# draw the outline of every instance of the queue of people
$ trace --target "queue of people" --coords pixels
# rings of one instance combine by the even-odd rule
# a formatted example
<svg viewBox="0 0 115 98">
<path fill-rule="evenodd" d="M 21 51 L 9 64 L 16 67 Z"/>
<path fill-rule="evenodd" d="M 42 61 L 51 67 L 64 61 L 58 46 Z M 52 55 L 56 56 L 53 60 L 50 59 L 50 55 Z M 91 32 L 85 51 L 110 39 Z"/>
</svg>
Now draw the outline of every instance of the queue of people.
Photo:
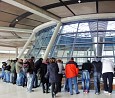
<svg viewBox="0 0 115 98">
<path fill-rule="evenodd" d="M 29 58 L 31 59 L 27 59 L 23 61 L 22 59 L 10 60 L 12 61 L 8 60 L 7 62 L 3 62 L 2 69 L 2 73 L 0 76 L 0 78 L 2 78 L 4 82 L 11 83 L 15 84 L 19 86 L 26 86 L 28 92 L 33 92 L 33 88 L 39 87 L 38 86 L 38 80 L 37 78 L 38 70 L 40 75 L 43 93 L 50 93 L 49 88 L 51 85 L 51 92 L 52 98 L 55 98 L 57 93 L 60 92 L 61 92 L 62 80 L 64 74 L 65 76 L 65 90 L 69 92 L 71 96 L 72 94 L 73 96 L 73 89 L 74 89 L 76 94 L 78 94 L 80 93 L 78 87 L 78 79 L 79 69 L 80 71 L 78 64 L 75 62 L 73 57 L 71 57 L 69 61 L 66 64 L 64 70 L 64 65 L 62 60 L 61 59 L 51 58 L 44 60 L 41 58 L 35 62 L 35 58 L 33 57 Z M 95 94 L 98 95 L 100 94 L 100 80 L 102 75 L 104 87 L 104 93 L 111 95 L 112 91 L 113 78 L 114 68 L 114 62 L 113 64 L 112 60 L 101 60 L 97 58 L 91 63 L 88 59 L 88 61 L 83 63 L 82 65 L 81 72 L 82 72 L 81 77 L 82 78 L 81 81 L 82 85 L 83 93 L 89 93 L 90 89 L 90 75 L 92 71 L 94 79 L 93 77 L 94 82 Z"/>
</svg>

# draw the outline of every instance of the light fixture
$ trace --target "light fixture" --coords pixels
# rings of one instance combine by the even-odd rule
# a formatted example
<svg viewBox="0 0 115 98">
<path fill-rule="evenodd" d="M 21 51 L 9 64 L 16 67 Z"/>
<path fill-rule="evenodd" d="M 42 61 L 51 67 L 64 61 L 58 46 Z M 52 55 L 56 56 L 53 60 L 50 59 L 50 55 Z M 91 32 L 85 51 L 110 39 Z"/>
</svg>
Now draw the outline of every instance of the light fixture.
<svg viewBox="0 0 115 98">
<path fill-rule="evenodd" d="M 78 0 L 78 3 L 81 3 L 81 0 Z"/>
</svg>

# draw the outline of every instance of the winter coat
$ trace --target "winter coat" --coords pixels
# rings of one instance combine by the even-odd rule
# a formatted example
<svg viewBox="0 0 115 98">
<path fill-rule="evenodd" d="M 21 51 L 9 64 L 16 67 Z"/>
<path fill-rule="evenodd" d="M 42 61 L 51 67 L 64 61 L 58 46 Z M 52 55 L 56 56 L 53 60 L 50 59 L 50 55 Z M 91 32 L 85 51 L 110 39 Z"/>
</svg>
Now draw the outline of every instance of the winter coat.
<svg viewBox="0 0 115 98">
<path fill-rule="evenodd" d="M 59 82 L 59 78 L 58 74 L 59 70 L 57 63 L 50 63 L 47 67 L 47 71 L 46 76 L 49 76 L 49 81 L 50 83 L 54 83 Z"/>
<path fill-rule="evenodd" d="M 38 70 L 40 69 L 42 62 L 42 58 L 41 58 L 35 62 L 34 67 L 34 71 L 37 75 Z"/>
<path fill-rule="evenodd" d="M 27 73 L 32 74 L 33 74 L 34 68 L 34 63 L 35 62 L 31 61 L 27 64 L 29 64 L 29 68 L 27 69 Z"/>
<path fill-rule="evenodd" d="M 16 71 L 16 62 L 11 62 L 11 73 L 15 73 Z"/>
<path fill-rule="evenodd" d="M 90 73 L 92 68 L 92 64 L 88 62 L 86 62 L 82 64 L 82 70 L 88 70 L 89 74 Z"/>
<path fill-rule="evenodd" d="M 17 74 L 21 72 L 22 70 L 23 63 L 21 62 L 16 62 L 16 72 Z"/>
<path fill-rule="evenodd" d="M 70 61 L 66 64 L 65 68 L 65 72 L 66 78 L 72 78 L 77 76 L 79 71 L 78 67 L 76 62 L 72 61 Z"/>
<path fill-rule="evenodd" d="M 93 72 L 103 73 L 102 72 L 102 62 L 100 61 L 94 61 L 92 62 L 93 68 Z"/>
<path fill-rule="evenodd" d="M 49 79 L 50 78 L 45 78 L 45 76 L 47 72 L 47 63 L 42 63 L 40 68 L 40 72 L 41 82 L 44 83 L 48 83 Z"/>
<path fill-rule="evenodd" d="M 103 60 L 102 63 L 102 74 L 105 73 L 110 72 L 114 73 L 114 64 L 112 60 L 108 59 L 107 60 Z"/>
</svg>

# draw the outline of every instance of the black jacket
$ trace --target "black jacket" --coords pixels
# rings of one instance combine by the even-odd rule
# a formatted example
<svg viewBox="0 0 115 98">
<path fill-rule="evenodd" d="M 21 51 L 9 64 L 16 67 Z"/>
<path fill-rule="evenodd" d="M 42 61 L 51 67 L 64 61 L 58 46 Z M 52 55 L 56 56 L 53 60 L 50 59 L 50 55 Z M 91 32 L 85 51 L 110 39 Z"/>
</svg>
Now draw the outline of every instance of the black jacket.
<svg viewBox="0 0 115 98">
<path fill-rule="evenodd" d="M 37 75 L 38 70 L 40 69 L 42 62 L 43 59 L 41 58 L 35 62 L 34 67 L 34 71 Z"/>
<path fill-rule="evenodd" d="M 49 78 L 45 78 L 45 76 L 47 72 L 47 64 L 46 63 L 42 63 L 40 68 L 40 72 L 41 82 L 44 83 L 48 83 L 49 82 Z"/>
<path fill-rule="evenodd" d="M 93 61 L 92 63 L 93 67 L 93 71 L 96 72 L 102 73 L 102 62 L 100 61 Z"/>
<path fill-rule="evenodd" d="M 92 68 L 92 64 L 88 62 L 84 63 L 82 65 L 82 70 L 88 70 L 89 74 L 90 73 Z"/>
</svg>

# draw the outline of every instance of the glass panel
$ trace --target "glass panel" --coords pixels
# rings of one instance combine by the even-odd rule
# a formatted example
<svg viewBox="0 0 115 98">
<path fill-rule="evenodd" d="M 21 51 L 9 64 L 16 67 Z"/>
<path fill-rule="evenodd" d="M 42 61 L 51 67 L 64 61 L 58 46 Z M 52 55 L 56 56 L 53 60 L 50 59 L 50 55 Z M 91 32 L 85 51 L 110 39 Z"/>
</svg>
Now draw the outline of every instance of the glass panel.
<svg viewBox="0 0 115 98">
<path fill-rule="evenodd" d="M 77 31 L 78 23 L 74 24 L 66 25 L 63 27 L 63 29 L 62 33 L 72 33 Z"/>
<path fill-rule="evenodd" d="M 61 27 L 61 28 L 60 32 L 59 32 L 54 45 L 53 46 L 49 54 L 49 57 L 54 57 L 62 59 L 65 64 L 72 56 L 74 57 L 76 62 L 80 65 L 84 62 L 88 60 L 93 61 L 95 57 L 96 50 L 102 51 L 102 55 L 99 56 L 103 59 L 111 58 L 113 61 L 115 58 L 115 22 L 114 20 L 110 21 L 103 19 L 105 20 L 89 20 L 66 23 L 64 23 Z M 39 31 L 36 35 L 36 39 L 30 52 L 30 50 L 29 49 L 28 56 L 33 55 L 31 56 L 35 55 L 37 57 L 35 58 L 43 57 L 44 54 L 48 44 L 54 31 L 55 27 L 56 26 L 52 26 Z M 103 49 L 96 49 L 94 48 L 99 48 L 101 47 Z M 99 47 L 93 47 L 97 45 L 98 46 L 99 44 Z M 94 39 L 97 39 L 97 41 L 94 41 Z M 27 55 L 26 56 L 27 58 Z"/>
<path fill-rule="evenodd" d="M 89 27 L 88 23 L 80 23 L 79 27 L 78 32 L 83 32 L 90 31 L 89 28 Z"/>
</svg>

